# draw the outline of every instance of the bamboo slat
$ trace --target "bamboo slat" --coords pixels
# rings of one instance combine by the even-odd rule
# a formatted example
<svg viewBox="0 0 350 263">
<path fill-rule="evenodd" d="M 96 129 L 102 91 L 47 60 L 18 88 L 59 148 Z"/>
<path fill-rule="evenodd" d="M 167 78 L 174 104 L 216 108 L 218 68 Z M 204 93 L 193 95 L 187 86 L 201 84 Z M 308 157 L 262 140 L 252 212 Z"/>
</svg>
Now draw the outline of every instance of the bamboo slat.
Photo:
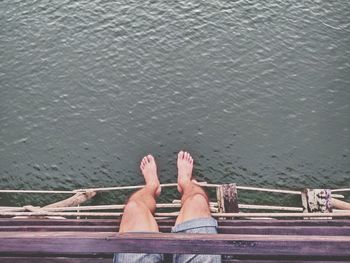
<svg viewBox="0 0 350 263">
<path fill-rule="evenodd" d="M 0 190 L 0 193 L 36 193 L 40 194 L 42 193 L 59 194 L 74 194 L 77 192 L 73 191 L 65 191 L 47 190 L 11 190 L 3 189 L 5 190 Z"/>
<path fill-rule="evenodd" d="M 335 189 L 331 190 L 332 194 L 334 192 L 346 192 L 350 191 L 350 188 L 344 188 L 340 189 Z"/>
<path fill-rule="evenodd" d="M 244 209 L 261 210 L 274 210 L 291 211 L 298 211 L 302 212 L 303 210 L 303 208 L 301 207 L 292 207 L 276 206 L 260 205 L 256 205 L 238 204 L 239 208 Z"/>
</svg>

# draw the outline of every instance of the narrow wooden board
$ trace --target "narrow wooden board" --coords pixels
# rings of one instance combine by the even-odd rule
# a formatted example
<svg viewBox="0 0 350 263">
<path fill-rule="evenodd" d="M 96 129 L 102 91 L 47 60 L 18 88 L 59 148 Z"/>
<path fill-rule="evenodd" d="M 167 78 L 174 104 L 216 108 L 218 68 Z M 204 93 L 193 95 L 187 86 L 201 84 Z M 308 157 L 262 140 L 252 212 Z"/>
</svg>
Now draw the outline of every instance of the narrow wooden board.
<svg viewBox="0 0 350 263">
<path fill-rule="evenodd" d="M 350 236 L 350 227 L 346 227 L 312 226 L 218 226 L 218 232 L 222 234 L 243 234 L 250 235 L 248 234 L 267 235 L 298 235 L 341 236 Z M 67 225 L 59 226 L 41 226 L 36 225 L 32 226 L 0 226 L 0 233 L 3 232 L 17 231 L 21 232 L 56 231 L 54 232 L 66 231 L 89 232 L 113 232 L 117 233 L 119 230 L 119 226 L 77 226 L 75 225 L 71 226 Z M 171 232 L 171 226 L 159 226 L 160 232 L 168 233 Z"/>
<path fill-rule="evenodd" d="M 242 220 L 236 220 L 218 219 L 218 224 L 221 226 L 276 226 L 350 226 L 350 220 L 343 219 L 321 220 L 314 219 L 306 220 L 280 220 L 274 219 L 270 220 L 266 219 Z M 2 218 L 0 221 L 0 226 L 35 225 L 79 225 L 88 225 L 95 226 L 99 225 L 104 226 L 114 226 L 120 224 L 120 220 L 108 219 L 35 219 L 31 218 L 25 219 L 18 219 Z M 161 225 L 168 225 L 173 226 L 175 222 L 175 219 L 164 219 L 156 221 Z"/>
<path fill-rule="evenodd" d="M 15 253 L 19 252 L 38 253 L 104 253 L 119 252 L 142 253 L 187 253 L 210 254 L 222 254 L 258 256 L 270 255 L 281 256 L 306 256 L 310 257 L 314 256 L 337 257 L 350 257 L 350 237 L 344 236 L 319 236 L 253 235 L 215 234 L 183 234 L 179 233 L 175 234 L 161 233 L 127 233 L 119 234 L 115 233 L 75 232 L 2 232 L 0 240 L 0 253 Z"/>
<path fill-rule="evenodd" d="M 109 258 L 72 258 L 56 257 L 58 258 L 50 257 L 0 257 L 0 261 L 4 263 L 111 263 L 113 259 Z M 344 261 L 326 261 L 322 260 L 322 261 L 316 260 L 318 261 L 290 260 L 277 259 L 275 260 L 255 260 L 247 259 L 249 260 L 235 259 L 222 259 L 222 263 L 274 263 L 278 262 L 283 263 L 310 263 L 314 262 L 321 263 L 344 263 Z"/>
</svg>

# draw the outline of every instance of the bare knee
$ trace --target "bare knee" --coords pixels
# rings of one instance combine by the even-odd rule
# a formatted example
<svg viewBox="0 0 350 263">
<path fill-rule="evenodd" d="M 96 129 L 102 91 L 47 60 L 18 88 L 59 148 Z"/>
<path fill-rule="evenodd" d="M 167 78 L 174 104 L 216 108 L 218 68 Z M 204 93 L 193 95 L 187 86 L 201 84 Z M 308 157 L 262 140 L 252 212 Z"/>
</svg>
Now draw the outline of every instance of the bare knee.
<svg viewBox="0 0 350 263">
<path fill-rule="evenodd" d="M 184 202 L 195 203 L 195 204 L 208 206 L 209 204 L 209 203 L 208 199 L 206 195 L 201 193 L 195 193 L 184 200 Z"/>
<path fill-rule="evenodd" d="M 129 200 L 125 206 L 124 209 L 124 214 L 137 214 L 144 206 L 145 205 L 141 202 L 137 200 Z"/>
<path fill-rule="evenodd" d="M 180 213 L 176 221 L 176 225 L 188 220 L 196 219 L 198 218 L 209 217 L 211 216 L 208 199 L 206 195 L 201 193 L 196 193 L 192 195 L 187 197 L 183 202 L 182 209 L 181 207 Z"/>
<path fill-rule="evenodd" d="M 158 226 L 153 216 L 147 207 L 142 201 L 136 200 L 129 200 L 125 206 L 123 215 L 121 220 L 119 232 L 142 231 L 154 231 L 159 232 Z"/>
<path fill-rule="evenodd" d="M 190 209 L 196 210 L 202 212 L 209 212 L 210 211 L 209 207 L 209 203 L 208 199 L 206 195 L 199 193 L 197 193 L 193 195 L 188 197 L 185 201 L 184 205 L 188 207 Z"/>
</svg>

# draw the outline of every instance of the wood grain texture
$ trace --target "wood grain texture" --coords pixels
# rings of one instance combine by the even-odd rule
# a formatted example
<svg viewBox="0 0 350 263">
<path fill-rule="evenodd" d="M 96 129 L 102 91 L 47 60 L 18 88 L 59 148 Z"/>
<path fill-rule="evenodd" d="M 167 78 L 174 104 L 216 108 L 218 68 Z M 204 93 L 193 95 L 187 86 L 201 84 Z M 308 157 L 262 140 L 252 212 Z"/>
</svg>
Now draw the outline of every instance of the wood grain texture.
<svg viewBox="0 0 350 263">
<path fill-rule="evenodd" d="M 294 220 L 280 220 L 276 219 L 268 220 L 264 219 L 244 220 L 240 220 L 218 219 L 219 226 L 350 226 L 350 220 L 346 219 L 318 220 L 320 219 L 300 220 L 302 219 Z M 2 218 L 0 221 L 0 226 L 40 225 L 42 226 L 51 225 L 57 226 L 62 225 L 82 225 L 99 226 L 97 225 L 106 226 L 114 226 L 120 224 L 120 220 L 112 219 L 44 219 L 24 219 Z M 166 225 L 173 226 L 175 223 L 175 219 L 158 219 L 157 221 L 159 225 Z"/>
<path fill-rule="evenodd" d="M 0 259 L 2 263 L 112 263 L 112 258 L 87 258 L 89 257 L 80 258 L 48 257 L 1 257 Z M 280 259 L 272 260 L 242 259 L 222 259 L 222 263 L 274 263 L 278 262 L 283 263 L 308 263 L 312 262 L 323 263 L 344 263 L 344 261 L 328 261 L 322 260 L 323 261 L 316 260 L 318 261 L 294 260 L 286 260 Z M 168 263 L 167 261 L 164 263 Z"/>
<path fill-rule="evenodd" d="M 126 233 L 120 234 L 116 233 L 86 232 L 2 232 L 0 240 L 0 253 L 15 253 L 19 252 L 44 253 L 109 253 L 113 252 L 156 253 L 184 253 L 217 254 L 248 255 L 262 256 L 266 255 L 285 256 L 291 255 L 296 256 L 332 256 L 336 258 L 337 256 L 350 257 L 350 237 L 344 236 L 321 236 L 255 235 L 213 234 L 192 234 L 148 233 Z"/>
<path fill-rule="evenodd" d="M 348 227 L 318 226 L 218 226 L 218 233 L 225 234 L 247 234 L 270 235 L 329 235 L 350 236 L 350 226 Z M 25 225 L 23 226 L 0 226 L 0 233 L 13 231 L 22 232 L 31 232 L 46 231 L 50 232 L 54 231 L 58 232 L 63 231 L 92 232 L 119 232 L 119 226 L 107 226 L 73 225 L 72 226 L 68 225 L 55 226 L 51 225 L 46 226 L 30 225 Z M 168 233 L 171 232 L 171 226 L 159 226 L 160 232 Z"/>
</svg>

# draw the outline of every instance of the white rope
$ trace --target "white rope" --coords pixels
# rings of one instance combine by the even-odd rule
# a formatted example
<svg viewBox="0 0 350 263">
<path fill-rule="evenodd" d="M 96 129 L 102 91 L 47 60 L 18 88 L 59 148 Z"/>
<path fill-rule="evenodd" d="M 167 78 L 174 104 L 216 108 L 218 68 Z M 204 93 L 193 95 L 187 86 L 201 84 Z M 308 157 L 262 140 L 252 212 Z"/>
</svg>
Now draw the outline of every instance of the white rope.
<svg viewBox="0 0 350 263">
<path fill-rule="evenodd" d="M 0 193 L 41 193 L 62 194 L 74 194 L 80 192 L 87 192 L 91 191 L 98 192 L 110 191 L 119 190 L 130 190 L 141 189 L 146 185 L 137 185 L 135 186 L 118 186 L 114 187 L 96 188 L 90 188 L 76 189 L 71 191 L 47 190 L 7 190 L 9 189 L 0 190 Z M 286 190 L 280 189 L 262 188 L 256 187 L 240 186 L 236 186 L 237 189 L 242 190 L 247 190 L 267 192 L 281 193 L 290 194 L 300 195 L 302 191 Z M 197 182 L 197 184 L 203 187 L 214 188 L 220 187 L 220 184 L 209 184 L 205 182 Z M 343 192 L 350 191 L 350 188 L 346 188 L 342 189 L 335 189 L 331 190 L 332 193 L 339 192 Z M 166 184 L 162 184 L 159 186 L 164 187 L 176 187 L 178 183 L 168 183 Z M 344 195 L 333 194 L 332 196 L 336 198 L 344 198 Z"/>
<path fill-rule="evenodd" d="M 135 186 L 118 186 L 114 187 L 96 188 L 88 188 L 78 189 L 74 190 L 75 194 L 77 192 L 85 192 L 89 191 L 98 192 L 106 191 L 121 190 L 129 190 L 140 189 L 146 186 L 144 185 L 137 185 Z M 205 182 L 199 182 L 195 183 L 197 184 L 204 187 L 218 187 L 221 185 L 215 184 L 209 184 Z M 176 183 L 169 183 L 165 184 L 161 184 L 159 185 L 163 188 L 170 187 L 177 187 L 178 184 Z"/>
</svg>

